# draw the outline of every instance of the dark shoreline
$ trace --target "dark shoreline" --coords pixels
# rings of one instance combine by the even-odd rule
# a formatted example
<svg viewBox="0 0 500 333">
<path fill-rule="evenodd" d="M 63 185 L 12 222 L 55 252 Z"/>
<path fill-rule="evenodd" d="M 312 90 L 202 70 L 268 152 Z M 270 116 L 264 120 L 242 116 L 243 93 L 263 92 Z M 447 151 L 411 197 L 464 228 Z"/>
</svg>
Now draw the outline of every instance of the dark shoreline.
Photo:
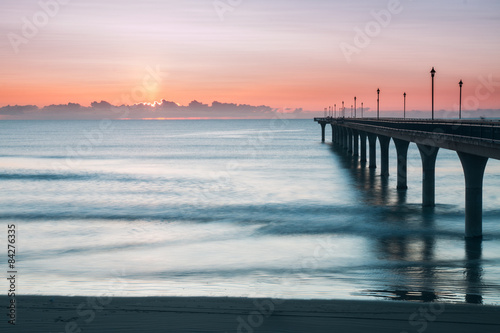
<svg viewBox="0 0 500 333">
<path fill-rule="evenodd" d="M 1 332 L 270 332 L 428 332 L 500 332 L 500 307 L 485 305 L 376 301 L 330 300 L 288 300 L 217 297 L 78 297 L 54 296 L 16 296 L 16 326 L 9 325 L 7 316 L 9 300 L 8 296 L 1 296 L 0 301 L 5 312 L 0 327 Z"/>
</svg>

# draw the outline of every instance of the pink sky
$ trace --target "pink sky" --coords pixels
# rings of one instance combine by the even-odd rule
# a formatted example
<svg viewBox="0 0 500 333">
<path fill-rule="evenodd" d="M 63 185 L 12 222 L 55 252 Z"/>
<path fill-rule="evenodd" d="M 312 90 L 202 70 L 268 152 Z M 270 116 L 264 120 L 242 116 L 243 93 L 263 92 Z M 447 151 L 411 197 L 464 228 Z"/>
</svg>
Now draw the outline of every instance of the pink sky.
<svg viewBox="0 0 500 333">
<path fill-rule="evenodd" d="M 354 96 L 368 108 L 376 109 L 376 89 L 381 88 L 381 110 L 394 111 L 403 109 L 403 92 L 407 92 L 407 110 L 431 110 L 431 81 L 429 71 L 433 65 L 436 69 L 436 110 L 452 111 L 458 108 L 459 80 L 464 80 L 464 109 L 500 109 L 500 2 L 492 0 L 478 1 L 435 1 L 427 0 L 355 1 L 243 0 L 239 5 L 231 6 L 224 0 L 218 10 L 212 1 L 190 0 L 175 1 L 41 0 L 48 6 L 41 6 L 37 0 L 3 3 L 0 18 L 1 44 L 0 107 L 8 105 L 44 105 L 74 103 L 89 106 L 91 102 L 104 100 L 114 104 L 124 104 L 158 101 L 164 99 L 187 106 L 193 99 L 209 104 L 213 101 L 316 111 L 344 101 L 349 109 Z M 360 37 L 360 30 L 371 35 L 367 38 Z M 346 47 L 357 52 L 345 55 Z M 37 31 L 30 30 L 29 25 L 35 26 Z"/>
</svg>

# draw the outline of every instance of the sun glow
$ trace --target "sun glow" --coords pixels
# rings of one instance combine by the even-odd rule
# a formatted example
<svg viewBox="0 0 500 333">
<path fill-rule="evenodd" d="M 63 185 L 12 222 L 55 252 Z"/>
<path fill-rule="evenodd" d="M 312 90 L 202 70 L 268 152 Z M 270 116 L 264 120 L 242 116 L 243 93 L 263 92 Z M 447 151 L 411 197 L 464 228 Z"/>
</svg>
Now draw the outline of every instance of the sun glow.
<svg viewBox="0 0 500 333">
<path fill-rule="evenodd" d="M 142 105 L 146 106 L 155 107 L 163 105 L 163 99 L 162 101 L 144 102 L 138 103 L 134 105 Z M 175 103 L 179 108 L 182 105 L 176 102 Z"/>
<path fill-rule="evenodd" d="M 159 101 L 153 101 L 155 102 L 150 103 L 152 102 L 144 102 L 136 104 L 137 105 L 151 106 L 152 107 L 160 106 L 164 103 L 162 101 L 158 102 Z"/>
<path fill-rule="evenodd" d="M 118 120 L 154 120 L 158 121 L 167 120 L 231 120 L 238 119 L 240 118 L 226 117 L 215 117 L 217 118 L 211 117 L 158 117 L 156 118 L 121 118 Z"/>
</svg>

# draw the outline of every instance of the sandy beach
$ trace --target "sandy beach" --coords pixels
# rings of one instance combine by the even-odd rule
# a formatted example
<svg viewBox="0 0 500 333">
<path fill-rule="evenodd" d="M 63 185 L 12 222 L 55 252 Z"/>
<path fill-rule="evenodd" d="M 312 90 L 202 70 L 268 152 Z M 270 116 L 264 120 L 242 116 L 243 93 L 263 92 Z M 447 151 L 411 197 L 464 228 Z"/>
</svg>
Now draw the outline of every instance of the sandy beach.
<svg viewBox="0 0 500 333">
<path fill-rule="evenodd" d="M 2 332 L 246 332 L 429 332 L 500 332 L 500 307 L 472 305 L 378 301 L 326 300 L 283 300 L 236 298 L 167 297 L 131 298 L 36 296 L 18 296 L 16 300 L 16 326 L 10 325 L 4 315 L 0 327 Z M 9 299 L 2 295 L 1 300 L 5 314 L 10 311 L 4 306 L 9 304 Z"/>
</svg>

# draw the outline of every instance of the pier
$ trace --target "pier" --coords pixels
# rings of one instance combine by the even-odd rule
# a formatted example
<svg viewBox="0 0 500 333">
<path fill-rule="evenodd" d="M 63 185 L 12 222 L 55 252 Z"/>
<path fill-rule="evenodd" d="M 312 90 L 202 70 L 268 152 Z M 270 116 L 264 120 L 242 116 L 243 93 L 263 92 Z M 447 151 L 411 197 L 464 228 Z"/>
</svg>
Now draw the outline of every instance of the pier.
<svg viewBox="0 0 500 333">
<path fill-rule="evenodd" d="M 322 133 L 322 141 L 325 142 L 327 125 L 331 125 L 332 135 L 331 141 L 345 150 L 347 154 L 359 159 L 363 167 L 368 162 L 368 168 L 376 169 L 377 140 L 380 148 L 380 176 L 389 178 L 389 150 L 391 141 L 395 144 L 397 158 L 397 189 L 401 191 L 407 190 L 407 151 L 410 143 L 415 143 L 419 150 L 422 163 L 422 206 L 432 208 L 435 204 L 435 163 L 440 148 L 456 151 L 462 164 L 465 180 L 465 238 L 482 238 L 482 208 L 483 178 L 486 165 L 490 158 L 500 160 L 500 122 L 477 120 L 429 120 L 421 119 L 409 120 L 386 118 L 382 119 L 364 118 L 338 118 L 326 117 L 313 119 L 321 125 Z"/>
</svg>

